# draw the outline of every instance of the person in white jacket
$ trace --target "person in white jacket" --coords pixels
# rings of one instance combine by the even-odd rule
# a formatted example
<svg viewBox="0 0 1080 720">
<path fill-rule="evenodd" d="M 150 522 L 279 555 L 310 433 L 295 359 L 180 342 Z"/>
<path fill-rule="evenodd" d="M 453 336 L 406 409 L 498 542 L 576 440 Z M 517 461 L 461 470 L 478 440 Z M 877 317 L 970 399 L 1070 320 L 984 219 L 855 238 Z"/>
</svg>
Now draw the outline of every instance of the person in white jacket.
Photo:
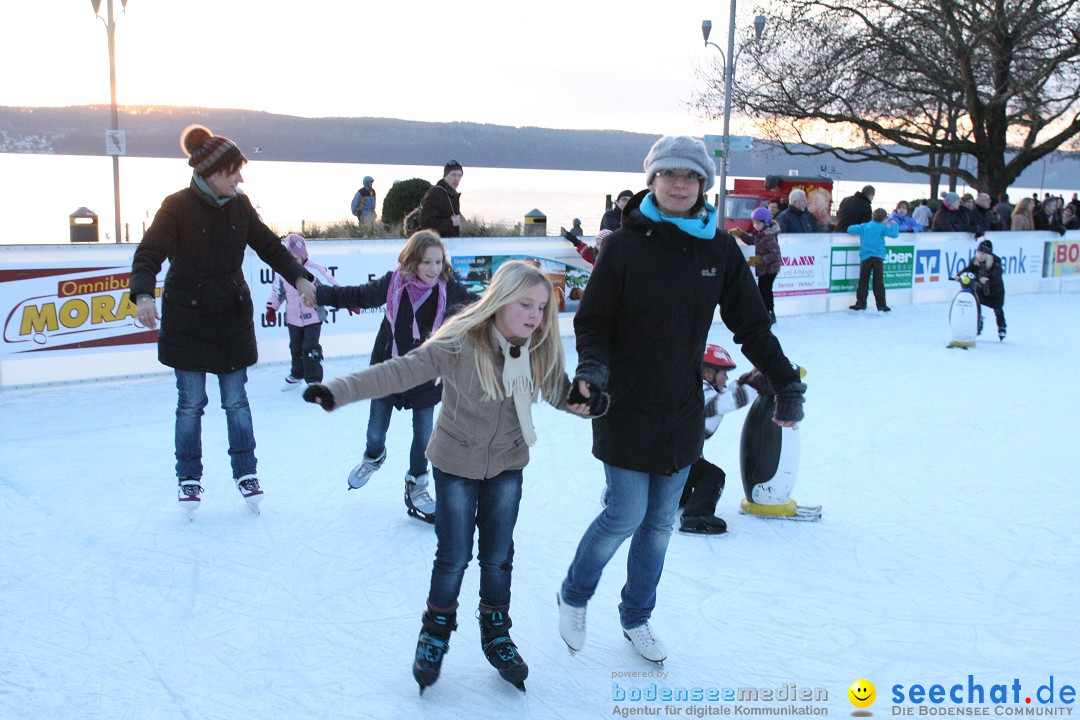
<svg viewBox="0 0 1080 720">
<path fill-rule="evenodd" d="M 705 409 L 705 439 L 710 438 L 717 430 L 725 414 L 746 406 L 756 398 L 758 393 L 752 385 L 748 384 L 752 372 L 728 383 L 727 372 L 736 366 L 729 353 L 718 345 L 708 344 L 702 362 L 703 385 Z M 725 484 L 726 474 L 721 468 L 701 457 L 691 465 L 680 502 L 683 511 L 680 521 L 680 531 L 685 533 L 708 534 L 725 534 L 727 529 L 726 522 L 715 515 L 716 506 Z"/>
<path fill-rule="evenodd" d="M 321 382 L 323 378 L 321 335 L 321 327 L 328 313 L 323 306 L 303 306 L 298 290 L 277 274 L 273 282 L 265 312 L 267 325 L 276 325 L 277 313 L 282 303 L 286 303 L 285 321 L 289 331 L 291 360 L 290 374 L 286 378 L 282 391 L 298 387 L 304 382 L 309 384 Z M 290 234 L 281 241 L 297 261 L 306 269 L 317 272 L 330 284 L 336 286 L 340 284 L 328 270 L 310 259 L 305 239 L 297 234 Z"/>
</svg>

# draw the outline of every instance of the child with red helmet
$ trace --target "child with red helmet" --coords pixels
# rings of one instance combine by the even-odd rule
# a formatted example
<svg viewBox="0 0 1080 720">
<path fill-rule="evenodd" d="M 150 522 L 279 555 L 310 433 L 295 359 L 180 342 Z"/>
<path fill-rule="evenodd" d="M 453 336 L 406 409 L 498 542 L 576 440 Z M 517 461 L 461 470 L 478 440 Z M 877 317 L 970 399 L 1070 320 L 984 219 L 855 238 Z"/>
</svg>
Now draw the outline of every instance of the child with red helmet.
<svg viewBox="0 0 1080 720">
<path fill-rule="evenodd" d="M 725 414 L 745 406 L 757 398 L 758 392 L 750 383 L 751 372 L 729 383 L 727 377 L 728 371 L 736 367 L 729 353 L 718 345 L 708 344 L 702 360 L 702 368 L 705 411 L 705 439 L 711 437 L 717 429 Z M 691 465 L 680 501 L 683 513 L 680 520 L 680 532 L 703 534 L 722 534 L 726 532 L 726 522 L 715 515 L 716 505 L 725 485 L 726 475 L 721 468 L 701 457 Z"/>
</svg>

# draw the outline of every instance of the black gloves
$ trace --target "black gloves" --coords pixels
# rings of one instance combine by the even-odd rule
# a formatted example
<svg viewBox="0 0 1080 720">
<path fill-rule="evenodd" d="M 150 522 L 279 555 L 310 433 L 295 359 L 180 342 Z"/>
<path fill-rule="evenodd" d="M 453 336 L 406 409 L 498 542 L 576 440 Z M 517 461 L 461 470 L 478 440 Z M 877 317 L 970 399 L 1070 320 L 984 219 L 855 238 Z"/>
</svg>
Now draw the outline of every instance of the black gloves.
<svg viewBox="0 0 1080 720">
<path fill-rule="evenodd" d="M 303 393 L 303 399 L 310 403 L 319 404 L 324 410 L 328 412 L 333 410 L 336 404 L 333 396 L 331 392 L 325 385 L 317 383 L 312 383 L 307 386 Z"/>
<path fill-rule="evenodd" d="M 778 391 L 775 396 L 776 409 L 774 415 L 775 420 L 781 422 L 793 422 L 797 423 L 803 420 L 804 416 L 803 407 L 805 400 L 806 384 L 798 381 L 793 381 Z"/>
<path fill-rule="evenodd" d="M 591 384 L 588 385 L 590 392 L 590 397 L 586 398 L 580 393 L 576 379 L 572 385 L 567 400 L 567 404 L 586 404 L 588 407 L 589 416 L 593 418 L 603 416 L 607 411 L 610 404 L 610 399 L 607 393 L 602 391 Z"/>
<path fill-rule="evenodd" d="M 577 236 L 570 232 L 564 230 L 563 237 L 570 242 L 576 247 L 580 247 L 583 243 Z"/>
</svg>

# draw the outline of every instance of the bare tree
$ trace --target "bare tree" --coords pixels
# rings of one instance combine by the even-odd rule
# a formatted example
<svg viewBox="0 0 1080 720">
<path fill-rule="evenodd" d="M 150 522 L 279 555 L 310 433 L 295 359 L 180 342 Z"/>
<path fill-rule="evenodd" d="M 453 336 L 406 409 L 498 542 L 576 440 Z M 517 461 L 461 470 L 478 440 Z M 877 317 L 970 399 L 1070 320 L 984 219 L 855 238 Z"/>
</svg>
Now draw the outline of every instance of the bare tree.
<svg viewBox="0 0 1080 720">
<path fill-rule="evenodd" d="M 1080 0 L 860 0 L 856 3 L 827 0 L 786 0 L 761 10 L 769 18 L 763 42 L 745 46 L 732 96 L 733 106 L 761 123 L 765 135 L 793 155 L 830 155 L 848 162 L 882 161 L 916 174 L 949 176 L 952 187 L 958 179 L 994 196 L 1006 190 L 1026 168 L 1053 152 L 1080 147 Z M 724 86 L 720 69 L 701 73 L 708 86 L 694 102 L 702 113 L 715 117 L 722 106 Z"/>
</svg>

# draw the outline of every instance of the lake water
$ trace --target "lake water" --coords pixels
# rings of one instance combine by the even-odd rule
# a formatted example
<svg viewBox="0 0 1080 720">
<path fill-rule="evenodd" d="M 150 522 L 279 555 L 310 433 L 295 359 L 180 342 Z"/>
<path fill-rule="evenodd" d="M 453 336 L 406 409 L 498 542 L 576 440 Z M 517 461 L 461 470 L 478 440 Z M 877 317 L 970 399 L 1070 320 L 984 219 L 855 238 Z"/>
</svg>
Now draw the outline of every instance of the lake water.
<svg viewBox="0 0 1080 720">
<path fill-rule="evenodd" d="M 69 240 L 69 215 L 83 205 L 98 214 L 101 242 L 112 242 L 114 231 L 112 160 L 108 157 L 0 153 L 0 177 L 5 185 L 0 195 L 0 212 L 4 229 L 0 244 L 66 244 Z M 570 228 L 574 217 L 580 218 L 587 236 L 597 233 L 607 194 L 614 196 L 624 189 L 638 190 L 644 187 L 644 173 L 546 170 L 466 167 L 461 186 L 463 215 L 506 224 L 521 223 L 525 214 L 536 208 L 547 216 L 548 235 L 557 235 L 561 226 Z M 434 182 L 441 176 L 441 166 L 371 165 L 261 161 L 256 157 L 244 168 L 244 189 L 268 224 L 280 233 L 300 229 L 302 222 L 323 224 L 350 219 L 349 204 L 364 175 L 374 176 L 380 211 L 382 198 L 394 181 L 419 177 Z M 131 158 L 120 159 L 121 216 L 132 241 L 138 243 L 164 197 L 188 185 L 191 174 L 183 158 Z M 845 179 L 834 186 L 835 202 L 872 181 L 878 190 L 875 205 L 891 209 L 898 200 L 927 196 L 929 183 L 881 183 L 868 180 Z M 1009 190 L 1014 199 L 1043 189 L 1018 187 Z M 1074 190 L 1048 188 L 1044 190 L 1069 197 Z"/>
</svg>

